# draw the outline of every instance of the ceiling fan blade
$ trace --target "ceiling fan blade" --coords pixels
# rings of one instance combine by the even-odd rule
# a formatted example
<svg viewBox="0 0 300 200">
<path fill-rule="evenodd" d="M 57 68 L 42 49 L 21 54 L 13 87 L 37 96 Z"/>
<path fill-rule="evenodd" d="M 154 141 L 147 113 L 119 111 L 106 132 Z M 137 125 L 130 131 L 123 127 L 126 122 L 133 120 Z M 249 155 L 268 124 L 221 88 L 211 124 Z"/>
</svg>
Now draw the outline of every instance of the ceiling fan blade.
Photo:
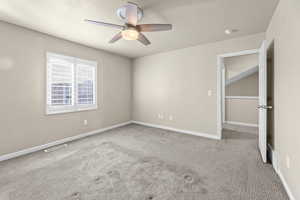
<svg viewBox="0 0 300 200">
<path fill-rule="evenodd" d="M 142 32 L 150 32 L 163 31 L 167 31 L 172 29 L 172 24 L 140 24 L 142 25 L 137 25 L 137 29 Z"/>
<path fill-rule="evenodd" d="M 114 24 L 108 23 L 97 21 L 85 19 L 84 21 L 90 23 L 102 26 L 114 28 L 123 30 L 125 27 L 121 25 Z"/>
<path fill-rule="evenodd" d="M 139 41 L 146 46 L 151 44 L 151 43 L 146 37 L 146 36 L 141 33 L 139 33 L 139 36 L 137 40 Z"/>
<path fill-rule="evenodd" d="M 136 4 L 129 2 L 128 3 L 126 6 L 126 23 L 130 24 L 134 26 L 136 26 L 138 19 L 138 6 Z"/>
<path fill-rule="evenodd" d="M 122 32 L 120 32 L 114 36 L 109 42 L 109 43 L 113 43 L 117 41 L 122 38 Z"/>
</svg>

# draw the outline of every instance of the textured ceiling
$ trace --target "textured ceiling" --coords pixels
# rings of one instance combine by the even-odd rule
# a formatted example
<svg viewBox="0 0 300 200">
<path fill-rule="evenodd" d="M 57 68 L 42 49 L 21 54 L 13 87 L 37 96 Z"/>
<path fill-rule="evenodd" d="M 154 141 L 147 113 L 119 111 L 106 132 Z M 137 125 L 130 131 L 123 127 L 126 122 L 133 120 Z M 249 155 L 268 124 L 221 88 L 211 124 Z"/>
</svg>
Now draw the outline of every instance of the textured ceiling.
<svg viewBox="0 0 300 200">
<path fill-rule="evenodd" d="M 151 45 L 146 47 L 135 41 L 128 41 L 122 40 L 114 44 L 107 44 L 112 36 L 119 31 L 82 22 L 85 18 L 104 21 L 111 23 L 124 24 L 116 15 L 116 9 L 127 2 L 123 0 L 0 0 L 0 20 L 15 24 L 48 34 L 93 47 L 109 51 L 129 57 L 138 57 L 165 51 L 182 48 L 194 45 L 213 42 L 241 36 L 263 32 L 265 31 L 276 6 L 279 0 L 130 0 L 139 4 L 144 10 L 144 18 L 138 23 L 173 23 L 173 30 L 168 32 L 145 33 L 152 43 Z M 240 31 L 229 36 L 224 34 L 226 28 L 237 29 Z"/>
</svg>

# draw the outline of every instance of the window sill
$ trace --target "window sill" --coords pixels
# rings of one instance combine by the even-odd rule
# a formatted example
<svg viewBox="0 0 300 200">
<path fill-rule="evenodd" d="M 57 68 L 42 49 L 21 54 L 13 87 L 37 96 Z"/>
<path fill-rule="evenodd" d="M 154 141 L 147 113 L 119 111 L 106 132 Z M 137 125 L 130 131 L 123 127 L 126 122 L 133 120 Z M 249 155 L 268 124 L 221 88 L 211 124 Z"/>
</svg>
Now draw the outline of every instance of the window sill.
<svg viewBox="0 0 300 200">
<path fill-rule="evenodd" d="M 62 114 L 73 113 L 87 111 L 97 110 L 98 108 L 98 106 L 93 106 L 91 107 L 85 107 L 73 109 L 67 110 L 46 110 L 46 114 L 47 116 L 50 115 L 55 115 Z"/>
</svg>

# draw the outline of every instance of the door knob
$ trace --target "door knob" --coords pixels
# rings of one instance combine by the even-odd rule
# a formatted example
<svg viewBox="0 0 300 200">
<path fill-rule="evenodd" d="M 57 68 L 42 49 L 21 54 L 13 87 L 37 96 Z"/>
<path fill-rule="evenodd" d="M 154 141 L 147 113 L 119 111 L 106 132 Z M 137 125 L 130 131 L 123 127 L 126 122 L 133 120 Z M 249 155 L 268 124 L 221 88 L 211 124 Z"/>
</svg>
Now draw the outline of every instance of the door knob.
<svg viewBox="0 0 300 200">
<path fill-rule="evenodd" d="M 269 110 L 273 109 L 273 106 L 261 105 L 260 105 L 256 108 L 259 109 L 269 109 Z"/>
</svg>

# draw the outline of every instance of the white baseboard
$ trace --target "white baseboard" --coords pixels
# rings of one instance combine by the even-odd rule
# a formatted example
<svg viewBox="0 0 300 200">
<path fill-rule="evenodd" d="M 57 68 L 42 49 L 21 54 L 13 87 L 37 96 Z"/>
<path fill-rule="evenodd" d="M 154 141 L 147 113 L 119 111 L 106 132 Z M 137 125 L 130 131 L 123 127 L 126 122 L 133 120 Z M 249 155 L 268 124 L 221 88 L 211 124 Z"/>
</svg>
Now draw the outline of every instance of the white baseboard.
<svg viewBox="0 0 300 200">
<path fill-rule="evenodd" d="M 132 121 L 132 123 L 141 125 L 155 128 L 163 129 L 172 131 L 186 134 L 197 136 L 204 137 L 206 138 L 219 140 L 222 138 L 219 136 L 213 135 L 205 133 L 203 133 L 192 131 L 185 130 L 179 129 L 174 128 L 166 126 L 151 124 L 152 123 L 147 123 L 139 121 Z"/>
<path fill-rule="evenodd" d="M 228 121 L 223 122 L 228 124 L 235 125 L 244 126 L 253 127 L 259 127 L 258 124 L 246 123 L 242 122 Z"/>
<path fill-rule="evenodd" d="M 278 159 L 276 151 L 274 151 L 270 146 L 269 150 L 270 148 L 272 156 L 272 161 L 273 167 L 275 171 L 278 175 L 288 195 L 290 200 L 296 200 L 296 199 L 292 193 L 289 186 L 280 170 L 280 168 L 278 164 Z"/>
<path fill-rule="evenodd" d="M 296 200 L 296 199 L 292 193 L 289 186 L 280 170 L 278 170 L 277 173 L 281 180 L 281 182 L 282 182 L 285 189 L 288 195 L 290 200 Z"/>
<path fill-rule="evenodd" d="M 138 121 L 129 121 L 127 122 L 100 129 L 95 130 L 90 132 L 84 133 L 71 137 L 66 138 L 42 145 L 33 147 L 16 152 L 7 154 L 0 156 L 0 162 L 35 152 L 46 149 L 51 147 L 69 142 L 83 138 L 101 133 L 109 130 L 128 125 L 132 123 L 150 127 L 168 130 L 176 132 L 203 137 L 213 139 L 219 140 L 222 138 L 219 136 L 217 136 L 205 133 L 201 133 L 192 131 L 185 130 L 173 128 L 171 127 L 152 124 Z M 291 200 L 296 200 L 296 199 L 293 195 L 284 177 L 279 168 L 277 160 L 277 156 L 276 152 L 271 149 L 272 155 L 272 161 L 274 169 L 280 178 L 287 193 L 290 199 Z M 225 122 L 228 123 L 232 123 L 230 122 Z"/>
<path fill-rule="evenodd" d="M 279 170 L 278 165 L 277 155 L 276 153 L 272 147 L 270 147 L 272 146 L 268 144 L 267 148 L 270 152 L 271 153 L 272 165 L 276 173 L 278 173 L 278 168 Z"/>
<path fill-rule="evenodd" d="M 127 125 L 131 124 L 132 123 L 158 128 L 169 130 L 177 132 L 204 137 L 214 139 L 220 139 L 220 137 L 207 134 L 190 131 L 182 130 L 164 126 L 160 126 L 141 122 L 133 121 L 130 121 L 123 123 L 100 129 L 99 129 L 85 133 L 84 133 L 74 136 L 66 138 L 52 142 L 38 146 L 33 147 L 15 152 L 7 154 L 0 156 L 0 162 L 28 154 L 42 150 L 55 146 L 70 142 L 76 140 L 83 138 L 101 133 L 109 130 Z"/>
<path fill-rule="evenodd" d="M 16 152 L 7 154 L 0 156 L 0 162 L 6 160 L 18 157 L 24 155 L 32 153 L 38 151 L 46 149 L 51 147 L 69 142 L 83 138 L 101 133 L 109 130 L 127 125 L 133 123 L 130 121 L 123 123 L 100 129 L 99 129 L 85 133 L 80 134 L 75 136 L 70 137 L 59 140 L 46 144 L 38 146 L 33 147 Z"/>
</svg>

